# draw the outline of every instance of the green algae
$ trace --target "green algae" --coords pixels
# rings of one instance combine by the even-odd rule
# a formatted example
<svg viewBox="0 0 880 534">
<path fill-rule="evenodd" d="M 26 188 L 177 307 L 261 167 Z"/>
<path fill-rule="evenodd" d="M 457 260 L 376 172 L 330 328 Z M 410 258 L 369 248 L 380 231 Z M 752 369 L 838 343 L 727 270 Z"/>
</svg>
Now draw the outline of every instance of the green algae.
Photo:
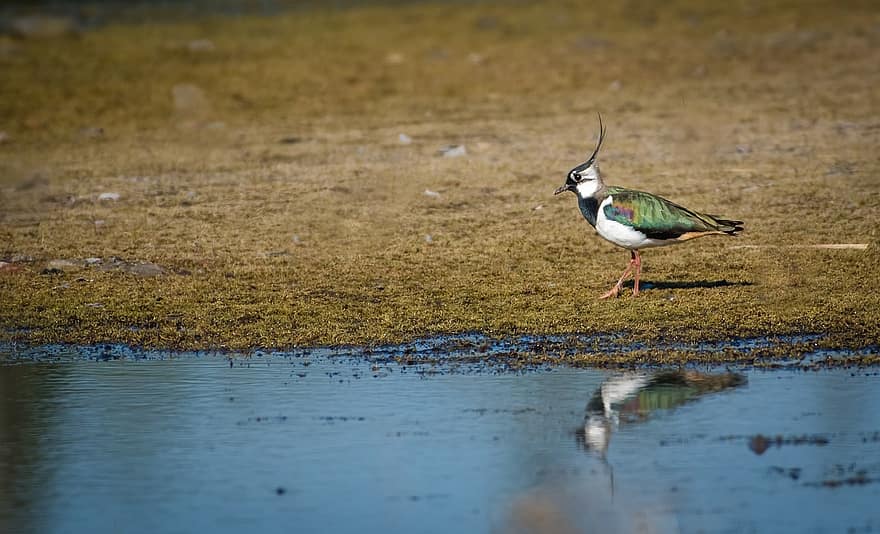
<svg viewBox="0 0 880 534">
<path fill-rule="evenodd" d="M 823 344 L 857 349 L 880 340 L 877 258 L 880 220 L 878 80 L 879 13 L 871 3 L 711 6 L 681 1 L 657 10 L 635 5 L 588 7 L 573 1 L 533 6 L 510 3 L 357 7 L 341 10 L 308 9 L 273 17 L 216 17 L 192 22 L 112 25 L 62 39 L 16 40 L 1 37 L 0 128 L 8 136 L 0 145 L 0 257 L 12 266 L 0 271 L 0 339 L 27 342 L 119 342 L 150 347 L 239 348 L 394 342 L 432 334 L 478 331 L 493 335 L 618 332 L 637 342 L 822 333 Z M 740 238 L 710 238 L 645 253 L 643 279 L 651 285 L 640 297 L 597 301 L 626 265 L 628 254 L 599 239 L 581 218 L 572 197 L 552 197 L 567 171 L 593 148 L 599 110 L 610 129 L 600 158 L 607 182 L 651 191 L 702 211 L 747 221 Z M 150 278 L 91 266 L 69 272 L 43 273 L 49 260 L 95 258 L 160 264 L 167 274 Z M 649 350 L 605 357 L 603 361 L 686 361 L 691 357 Z M 832 243 L 868 244 L 866 249 L 826 250 L 800 246 Z M 467 156 L 444 158 L 437 151 L 448 144 L 465 144 Z M 209 39 L 213 50 L 191 50 L 188 42 Z M 708 361 L 737 357 L 720 353 L 697 356 Z M 101 192 L 119 193 L 118 201 L 97 199 Z"/>
</svg>

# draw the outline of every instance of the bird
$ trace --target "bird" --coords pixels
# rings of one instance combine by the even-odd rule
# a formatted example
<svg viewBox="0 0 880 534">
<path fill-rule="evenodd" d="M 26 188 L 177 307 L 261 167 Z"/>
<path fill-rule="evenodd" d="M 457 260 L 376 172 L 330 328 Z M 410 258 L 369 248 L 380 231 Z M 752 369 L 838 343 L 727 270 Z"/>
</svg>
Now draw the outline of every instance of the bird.
<svg viewBox="0 0 880 534">
<path fill-rule="evenodd" d="M 638 296 L 642 263 L 640 249 L 671 245 L 710 235 L 725 235 L 734 236 L 744 230 L 743 221 L 725 219 L 718 216 L 701 213 L 687 208 L 651 193 L 617 186 L 609 186 L 604 183 L 600 171 L 597 157 L 607 132 L 598 113 L 600 131 L 597 144 L 589 159 L 568 171 L 565 183 L 554 192 L 555 196 L 570 190 L 576 195 L 579 208 L 583 216 L 602 238 L 630 251 L 631 259 L 617 283 L 599 299 L 617 298 L 624 282 L 632 272 L 634 279 L 633 296 Z"/>
<path fill-rule="evenodd" d="M 576 439 L 584 450 L 596 452 L 604 459 L 608 450 L 612 434 L 624 426 L 647 421 L 654 413 L 675 408 L 698 399 L 702 396 L 742 386 L 748 382 L 744 375 L 729 372 L 718 374 L 703 373 L 698 371 L 678 369 L 658 372 L 651 374 L 642 371 L 628 372 L 610 376 L 603 381 L 588 402 L 582 427 L 576 430 Z"/>
</svg>

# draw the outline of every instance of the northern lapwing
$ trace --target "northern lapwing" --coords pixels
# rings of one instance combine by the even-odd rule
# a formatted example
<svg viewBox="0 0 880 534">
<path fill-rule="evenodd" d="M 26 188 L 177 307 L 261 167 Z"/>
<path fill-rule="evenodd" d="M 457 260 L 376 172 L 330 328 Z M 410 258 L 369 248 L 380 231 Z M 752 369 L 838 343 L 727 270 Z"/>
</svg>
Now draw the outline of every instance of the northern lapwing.
<svg viewBox="0 0 880 534">
<path fill-rule="evenodd" d="M 655 411 L 671 409 L 695 400 L 704 395 L 742 386 L 747 382 L 745 376 L 733 373 L 709 374 L 696 371 L 672 370 L 657 372 L 652 375 L 642 372 L 628 372 L 605 379 L 588 402 L 582 427 L 576 430 L 577 442 L 586 450 L 597 452 L 600 456 L 605 457 L 612 434 L 622 426 L 647 421 Z"/>
<path fill-rule="evenodd" d="M 597 145 L 591 156 L 584 162 L 569 171 L 565 184 L 556 190 L 555 195 L 571 190 L 577 195 L 580 211 L 601 237 L 614 244 L 631 251 L 631 260 L 617 283 L 599 298 L 617 297 L 624 281 L 632 271 L 634 278 L 633 295 L 638 295 L 641 269 L 640 249 L 670 245 L 709 235 L 734 235 L 743 230 L 743 221 L 723 219 L 717 216 L 699 213 L 647 192 L 605 185 L 600 174 L 597 156 L 605 135 L 605 128 L 599 115 L 600 132 Z"/>
</svg>

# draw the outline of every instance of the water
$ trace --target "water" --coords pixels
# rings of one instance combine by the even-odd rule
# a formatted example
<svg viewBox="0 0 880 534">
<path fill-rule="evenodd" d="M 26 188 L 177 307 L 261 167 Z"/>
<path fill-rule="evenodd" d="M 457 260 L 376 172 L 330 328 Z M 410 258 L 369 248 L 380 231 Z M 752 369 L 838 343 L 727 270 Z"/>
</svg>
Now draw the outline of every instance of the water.
<svg viewBox="0 0 880 534">
<path fill-rule="evenodd" d="M 397 365 L 387 354 L 351 356 L 345 351 L 300 351 L 293 355 L 259 354 L 249 359 L 210 355 L 126 352 L 121 360 L 90 357 L 96 352 L 54 347 L 36 361 L 0 366 L 0 532 L 30 533 L 319 532 L 831 532 L 880 530 L 880 392 L 875 370 L 854 369 L 706 372 L 623 372 L 555 367 L 516 373 L 483 363 L 454 368 L 448 363 Z"/>
</svg>

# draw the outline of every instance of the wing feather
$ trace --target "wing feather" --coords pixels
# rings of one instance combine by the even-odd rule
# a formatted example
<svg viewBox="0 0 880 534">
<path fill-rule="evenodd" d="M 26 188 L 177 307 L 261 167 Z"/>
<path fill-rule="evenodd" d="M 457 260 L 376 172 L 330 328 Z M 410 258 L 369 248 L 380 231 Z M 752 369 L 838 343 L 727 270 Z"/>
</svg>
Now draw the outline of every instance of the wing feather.
<svg viewBox="0 0 880 534">
<path fill-rule="evenodd" d="M 696 212 L 660 197 L 645 192 L 614 187 L 607 190 L 613 201 L 604 208 L 604 214 L 606 218 L 631 227 L 654 239 L 676 239 L 686 234 L 710 232 L 730 232 L 735 229 L 710 216 Z"/>
</svg>

